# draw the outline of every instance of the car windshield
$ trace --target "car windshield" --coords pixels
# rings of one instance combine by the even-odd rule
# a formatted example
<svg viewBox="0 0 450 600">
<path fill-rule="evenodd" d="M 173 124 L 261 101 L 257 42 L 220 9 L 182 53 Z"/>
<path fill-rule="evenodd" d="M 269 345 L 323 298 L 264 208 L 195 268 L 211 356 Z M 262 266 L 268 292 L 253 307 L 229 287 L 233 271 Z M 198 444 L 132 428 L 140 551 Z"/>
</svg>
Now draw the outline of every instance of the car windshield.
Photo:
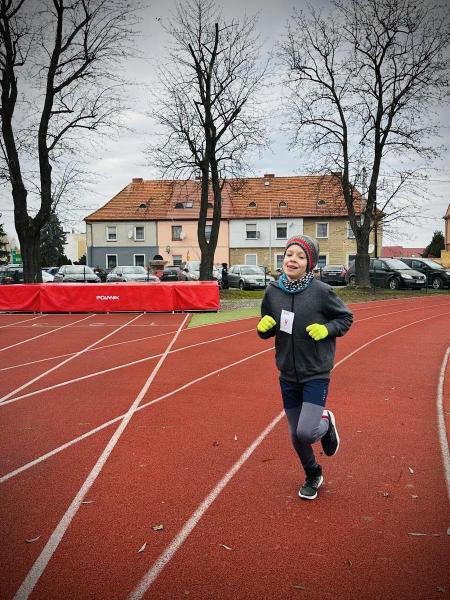
<svg viewBox="0 0 450 600">
<path fill-rule="evenodd" d="M 402 261 L 397 259 L 384 259 L 388 267 L 392 269 L 407 270 L 411 270 L 411 268 Z"/>
<path fill-rule="evenodd" d="M 264 275 L 264 270 L 259 267 L 241 267 L 241 274 L 244 275 Z"/>
<path fill-rule="evenodd" d="M 437 263 L 432 260 L 428 259 L 423 259 L 422 263 L 423 262 L 428 266 L 434 269 L 441 270 L 445 270 L 443 266 Z"/>
<path fill-rule="evenodd" d="M 145 274 L 147 273 L 144 267 L 140 266 L 130 266 L 128 267 L 122 267 L 122 271 L 125 273 L 132 274 Z"/>
<path fill-rule="evenodd" d="M 323 270 L 340 270 L 344 269 L 343 265 L 327 265 L 323 267 Z"/>
<path fill-rule="evenodd" d="M 65 267 L 65 272 L 69 274 L 80 273 L 91 273 L 91 268 L 83 265 L 74 265 L 72 266 Z"/>
</svg>

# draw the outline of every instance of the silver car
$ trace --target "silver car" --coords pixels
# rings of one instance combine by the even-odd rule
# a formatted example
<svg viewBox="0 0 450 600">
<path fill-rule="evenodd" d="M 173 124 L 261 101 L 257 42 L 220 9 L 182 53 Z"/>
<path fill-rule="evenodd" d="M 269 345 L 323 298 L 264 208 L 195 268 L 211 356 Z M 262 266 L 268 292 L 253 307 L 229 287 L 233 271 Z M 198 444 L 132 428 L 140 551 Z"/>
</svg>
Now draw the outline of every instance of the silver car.
<svg viewBox="0 0 450 600">
<path fill-rule="evenodd" d="M 62 265 L 54 276 L 53 283 L 66 282 L 75 282 L 79 283 L 83 282 L 88 283 L 99 283 L 101 282 L 100 278 L 96 275 L 90 267 L 85 265 Z"/>
<path fill-rule="evenodd" d="M 266 274 L 263 267 L 246 265 L 232 265 L 228 271 L 228 277 L 229 287 L 238 288 L 242 290 L 247 289 L 264 289 L 274 278 L 268 274 Z"/>
<path fill-rule="evenodd" d="M 148 273 L 144 267 L 140 266 L 117 266 L 110 271 L 106 278 L 106 282 L 159 282 L 159 279 L 155 275 Z"/>
</svg>

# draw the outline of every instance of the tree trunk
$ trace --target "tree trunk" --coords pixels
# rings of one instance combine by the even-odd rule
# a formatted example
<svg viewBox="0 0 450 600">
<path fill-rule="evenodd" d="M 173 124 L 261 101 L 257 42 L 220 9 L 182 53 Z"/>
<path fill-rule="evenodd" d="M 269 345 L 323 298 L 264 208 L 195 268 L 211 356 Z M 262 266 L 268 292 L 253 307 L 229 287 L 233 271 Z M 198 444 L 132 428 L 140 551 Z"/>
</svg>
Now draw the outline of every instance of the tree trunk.
<svg viewBox="0 0 450 600">
<path fill-rule="evenodd" d="M 40 231 L 34 227 L 28 227 L 26 231 L 19 234 L 19 239 L 23 264 L 24 280 L 25 283 L 42 283 L 42 275 L 40 263 Z"/>
</svg>

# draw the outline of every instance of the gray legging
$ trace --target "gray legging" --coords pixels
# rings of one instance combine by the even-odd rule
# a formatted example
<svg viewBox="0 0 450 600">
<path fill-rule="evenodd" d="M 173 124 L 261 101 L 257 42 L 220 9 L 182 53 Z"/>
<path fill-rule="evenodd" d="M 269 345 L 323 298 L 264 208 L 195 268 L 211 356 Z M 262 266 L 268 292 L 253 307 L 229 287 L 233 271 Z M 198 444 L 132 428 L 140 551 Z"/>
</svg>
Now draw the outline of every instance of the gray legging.
<svg viewBox="0 0 450 600">
<path fill-rule="evenodd" d="M 302 405 L 291 408 L 285 408 L 285 413 L 287 417 L 292 443 L 299 457 L 303 467 L 306 472 L 316 465 L 312 444 L 321 438 L 328 431 L 328 420 L 322 418 L 323 411 L 323 407 L 319 405 L 305 402 Z"/>
</svg>

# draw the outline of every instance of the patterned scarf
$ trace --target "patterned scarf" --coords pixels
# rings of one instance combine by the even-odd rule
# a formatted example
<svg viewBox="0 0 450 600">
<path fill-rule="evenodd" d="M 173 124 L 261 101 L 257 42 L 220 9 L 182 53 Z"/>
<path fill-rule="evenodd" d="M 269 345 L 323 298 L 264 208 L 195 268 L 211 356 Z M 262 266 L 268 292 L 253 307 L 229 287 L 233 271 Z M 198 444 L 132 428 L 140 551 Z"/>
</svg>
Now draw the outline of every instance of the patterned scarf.
<svg viewBox="0 0 450 600">
<path fill-rule="evenodd" d="M 312 271 L 309 271 L 300 278 L 296 280 L 290 280 L 284 272 L 278 279 L 278 284 L 281 289 L 286 292 L 291 294 L 295 294 L 300 292 L 306 289 L 311 283 L 314 278 L 314 275 Z"/>
</svg>

